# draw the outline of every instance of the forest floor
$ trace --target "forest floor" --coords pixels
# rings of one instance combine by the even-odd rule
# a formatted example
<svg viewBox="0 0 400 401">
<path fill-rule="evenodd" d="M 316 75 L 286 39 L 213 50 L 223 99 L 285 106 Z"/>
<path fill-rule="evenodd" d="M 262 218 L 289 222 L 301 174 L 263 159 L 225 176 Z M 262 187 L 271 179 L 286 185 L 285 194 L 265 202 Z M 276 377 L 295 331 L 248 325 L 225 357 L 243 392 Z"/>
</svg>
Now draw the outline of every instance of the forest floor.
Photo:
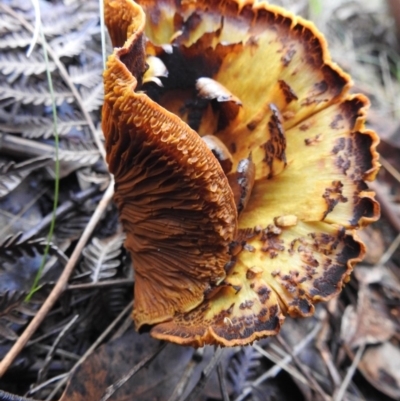
<svg viewBox="0 0 400 401">
<path fill-rule="evenodd" d="M 100 117 L 103 100 L 101 31 L 98 0 L 66 0 L 39 2 L 49 58 L 46 64 L 41 45 L 36 45 L 28 59 L 26 53 L 34 34 L 35 13 L 30 2 L 22 0 L 3 0 L 0 4 L 0 360 L 7 361 L 21 337 L 27 340 L 15 354 L 0 381 L 0 390 L 39 400 L 93 400 L 96 387 L 107 388 L 149 358 L 154 358 L 109 399 L 163 400 L 368 401 L 400 400 L 400 49 L 394 12 L 384 0 L 290 0 L 270 1 L 314 21 L 327 39 L 332 59 L 353 77 L 352 92 L 366 94 L 371 102 L 367 126 L 379 133 L 382 167 L 377 180 L 371 184 L 381 205 L 382 218 L 359 234 L 367 246 L 367 256 L 356 268 L 349 283 L 337 298 L 317 306 L 315 316 L 305 319 L 286 319 L 280 334 L 247 347 L 216 349 L 209 347 L 199 350 L 171 345 L 161 350 L 157 341 L 134 332 L 131 317 L 134 278 L 129 257 L 123 247 L 124 236 L 119 229 L 117 210 L 112 203 L 100 202 L 109 195 L 110 177 L 102 157 Z M 43 312 L 40 308 L 49 301 L 49 295 L 68 265 L 75 268 L 52 308 Z M 48 248 L 46 239 L 51 225 L 54 196 L 54 178 L 60 176 L 59 196 L 52 244 Z M 52 105 L 57 104 L 60 169 L 54 167 L 55 144 Z M 49 253 L 39 281 L 40 286 L 30 299 L 26 301 L 47 248 Z M 48 90 L 46 69 L 53 73 L 54 99 Z M 33 330 L 27 325 L 37 313 L 43 315 L 40 324 Z M 92 228 L 93 214 L 105 212 L 97 225 Z M 79 239 L 87 237 L 88 243 L 79 250 Z"/>
</svg>

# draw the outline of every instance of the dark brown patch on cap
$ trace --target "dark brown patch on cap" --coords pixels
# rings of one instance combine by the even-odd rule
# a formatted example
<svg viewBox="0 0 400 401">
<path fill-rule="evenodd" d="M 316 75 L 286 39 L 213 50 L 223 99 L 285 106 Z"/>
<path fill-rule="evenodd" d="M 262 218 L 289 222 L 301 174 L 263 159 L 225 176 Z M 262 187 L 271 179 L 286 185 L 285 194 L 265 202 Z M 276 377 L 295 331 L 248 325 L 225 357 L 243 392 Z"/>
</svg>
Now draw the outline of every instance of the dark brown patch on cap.
<svg viewBox="0 0 400 401">
<path fill-rule="evenodd" d="M 264 286 L 262 286 L 257 290 L 257 294 L 259 298 L 260 302 L 264 304 L 269 298 L 271 293 L 271 291 L 268 287 Z"/>
<path fill-rule="evenodd" d="M 290 63 L 292 59 L 296 53 L 296 50 L 293 48 L 288 48 L 285 53 L 281 58 L 281 60 L 284 66 L 287 67 Z"/>
<path fill-rule="evenodd" d="M 249 123 L 246 126 L 249 131 L 253 131 L 257 126 L 258 125 L 258 121 L 253 121 Z"/>
<path fill-rule="evenodd" d="M 315 96 L 320 95 L 326 92 L 329 88 L 329 86 L 327 82 L 323 80 L 323 81 L 318 82 L 313 85 L 315 93 L 312 94 Z"/>
<path fill-rule="evenodd" d="M 344 157 L 340 155 L 335 160 L 335 164 L 341 172 L 343 175 L 347 175 L 347 171 L 350 169 L 351 165 L 351 161 L 345 157 Z"/>
<path fill-rule="evenodd" d="M 355 146 L 355 158 L 357 167 L 362 173 L 362 175 L 373 167 L 372 160 L 371 149 L 373 138 L 369 135 L 358 132 L 352 134 Z"/>
<path fill-rule="evenodd" d="M 292 303 L 291 301 L 290 306 L 294 307 L 296 311 L 299 316 L 306 316 L 310 315 L 313 311 L 313 305 L 307 299 L 303 298 L 297 298 Z"/>
<path fill-rule="evenodd" d="M 254 304 L 254 301 L 248 300 L 244 301 L 246 302 L 241 303 L 239 307 L 241 310 L 250 309 L 251 309 Z"/>
<path fill-rule="evenodd" d="M 337 114 L 333 119 L 333 120 L 330 124 L 330 126 L 331 128 L 336 130 L 341 129 L 343 129 L 343 126 L 338 124 L 345 119 L 344 118 L 342 114 Z"/>
<path fill-rule="evenodd" d="M 342 282 L 343 277 L 347 270 L 346 266 L 336 264 L 329 267 L 329 269 L 325 272 L 323 276 L 315 280 L 313 284 L 314 288 L 310 292 L 313 297 L 317 295 L 323 297 L 328 297 L 337 292 L 341 288 Z"/>
<path fill-rule="evenodd" d="M 324 198 L 327 205 L 327 210 L 324 214 L 324 220 L 328 214 L 333 211 L 334 207 L 340 202 L 346 203 L 348 200 L 347 198 L 343 196 L 342 189 L 343 189 L 343 185 L 341 181 L 333 181 L 331 187 L 325 189 L 325 193 L 321 196 Z"/>
<path fill-rule="evenodd" d="M 254 333 L 271 332 L 279 332 L 281 321 L 278 315 L 272 313 L 271 308 L 269 310 L 260 310 L 260 315 L 244 316 L 236 319 L 232 319 L 232 325 L 218 325 L 212 326 L 216 334 L 228 341 L 239 339 L 245 339 L 251 337 Z"/>
<path fill-rule="evenodd" d="M 268 253 L 271 259 L 277 257 L 279 252 L 283 252 L 285 249 L 284 245 L 284 241 L 280 239 L 275 236 L 270 236 L 265 240 L 261 250 Z"/>
<path fill-rule="evenodd" d="M 350 123 L 350 130 L 355 126 L 356 121 L 362 114 L 362 108 L 367 107 L 367 100 L 363 97 L 357 96 L 353 98 L 344 102 L 340 105 L 341 111 L 345 117 Z"/>
<path fill-rule="evenodd" d="M 314 145 L 320 142 L 321 140 L 322 134 L 317 134 L 315 137 L 311 138 L 306 138 L 304 141 L 306 146 L 309 146 Z"/>
<path fill-rule="evenodd" d="M 297 96 L 292 88 L 283 80 L 279 80 L 279 85 L 285 97 L 285 100 L 287 104 L 291 103 L 294 100 L 298 100 L 298 96 Z"/>
<path fill-rule="evenodd" d="M 358 242 L 357 243 L 351 235 L 345 235 L 342 239 L 344 246 L 343 250 L 335 258 L 334 264 L 327 267 L 322 277 L 319 278 L 314 281 L 314 288 L 310 292 L 312 296 L 320 296 L 326 298 L 336 293 L 341 288 L 344 276 L 348 270 L 347 263 L 361 256 L 362 251 L 361 246 Z"/>
<path fill-rule="evenodd" d="M 365 217 L 368 218 L 373 218 L 379 214 L 379 205 L 372 199 L 364 197 L 366 198 L 358 198 L 354 206 L 353 217 L 350 221 L 350 225 L 357 226 L 361 218 Z"/>
<path fill-rule="evenodd" d="M 332 148 L 332 153 L 335 154 L 336 154 L 345 149 L 346 143 L 346 139 L 343 137 L 336 139 L 336 143 L 333 149 Z"/>
<path fill-rule="evenodd" d="M 270 135 L 270 139 L 266 143 L 262 145 L 265 151 L 265 157 L 263 160 L 269 168 L 269 173 L 267 178 L 271 178 L 274 174 L 274 170 L 273 163 L 275 159 L 282 161 L 285 167 L 287 163 L 285 149 L 286 151 L 286 139 L 283 128 L 280 118 L 278 109 L 274 104 L 270 104 L 270 108 L 272 112 L 270 119 L 267 126 Z"/>
<path fill-rule="evenodd" d="M 304 123 L 299 126 L 300 131 L 306 131 L 311 127 L 311 123 L 309 121 L 308 123 Z"/>
</svg>

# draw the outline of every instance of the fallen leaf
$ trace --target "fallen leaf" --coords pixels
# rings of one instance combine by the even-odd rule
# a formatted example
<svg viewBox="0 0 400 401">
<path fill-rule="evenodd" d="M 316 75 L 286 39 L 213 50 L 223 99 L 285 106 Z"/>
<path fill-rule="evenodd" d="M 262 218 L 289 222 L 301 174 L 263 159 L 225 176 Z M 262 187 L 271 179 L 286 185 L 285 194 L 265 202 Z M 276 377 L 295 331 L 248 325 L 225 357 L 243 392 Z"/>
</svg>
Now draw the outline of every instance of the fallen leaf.
<svg viewBox="0 0 400 401">
<path fill-rule="evenodd" d="M 387 342 L 376 346 L 370 347 L 366 350 L 358 367 L 360 371 L 369 382 L 372 385 L 383 393 L 395 399 L 400 399 L 400 351 L 398 346 L 394 346 L 391 342 Z"/>
<path fill-rule="evenodd" d="M 148 334 L 138 334 L 132 329 L 123 336 L 102 346 L 97 350 L 81 365 L 74 372 L 60 401 L 99 401 L 105 393 L 107 388 L 124 377 L 133 367 L 147 356 L 158 349 L 160 342 L 150 338 Z M 110 397 L 109 401 L 135 400 L 146 401 L 165 401 L 171 395 L 193 353 L 193 349 L 170 344 L 147 366 L 140 370 Z"/>
<path fill-rule="evenodd" d="M 395 334 L 395 326 L 388 316 L 388 312 L 383 299 L 377 292 L 373 291 L 366 285 L 361 285 L 358 295 L 358 304 L 356 309 L 352 304 L 348 306 L 343 314 L 341 328 L 341 337 L 350 348 L 354 348 L 366 344 L 375 344 L 387 341 Z"/>
</svg>

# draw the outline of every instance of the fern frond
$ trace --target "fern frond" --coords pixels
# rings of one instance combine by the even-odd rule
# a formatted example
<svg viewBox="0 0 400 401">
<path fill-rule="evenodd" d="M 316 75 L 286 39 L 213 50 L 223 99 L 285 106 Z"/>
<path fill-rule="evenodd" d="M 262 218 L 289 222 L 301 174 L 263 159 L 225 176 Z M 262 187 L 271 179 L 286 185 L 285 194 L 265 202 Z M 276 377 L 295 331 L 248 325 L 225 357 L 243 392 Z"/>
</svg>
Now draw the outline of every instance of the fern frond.
<svg viewBox="0 0 400 401">
<path fill-rule="evenodd" d="M 23 233 L 18 233 L 18 234 L 9 236 L 4 240 L 0 244 L 0 252 L 1 258 L 5 261 L 10 263 L 14 262 L 19 258 L 23 256 L 34 257 L 38 254 L 42 255 L 47 245 L 47 240 L 44 238 L 40 238 L 32 240 L 30 239 L 23 239 Z M 68 259 L 59 248 L 53 244 L 50 244 L 49 254 L 62 258 L 64 260 Z"/>
<path fill-rule="evenodd" d="M 104 97 L 104 87 L 102 81 L 95 86 L 96 87 L 90 89 L 82 87 L 80 91 L 82 96 L 84 106 L 86 110 L 90 112 L 96 110 L 100 109 L 103 103 Z"/>
<path fill-rule="evenodd" d="M 25 48 L 30 45 L 31 39 L 31 34 L 25 31 L 17 31 L 13 32 L 10 32 L 0 37 L 0 49 L 6 49 Z"/>
<path fill-rule="evenodd" d="M 75 4 L 65 5 L 64 3 L 58 4 L 53 4 L 46 9 L 46 7 L 42 9 L 43 31 L 47 38 L 48 37 L 62 36 L 72 31 L 80 30 L 82 25 L 88 21 L 98 19 L 98 12 L 88 10 L 87 12 L 85 9 L 85 4 L 80 4 L 77 1 Z"/>
<path fill-rule="evenodd" d="M 90 219 L 90 215 L 86 215 L 79 211 L 72 211 L 60 220 L 59 224 L 56 225 L 54 236 L 58 241 L 73 241 L 79 238 L 86 227 Z"/>
<path fill-rule="evenodd" d="M 100 62 L 95 64 L 89 64 L 81 66 L 72 66 L 69 68 L 69 72 L 71 80 L 75 85 L 81 85 L 87 88 L 91 88 L 100 82 L 102 82 L 102 74 L 103 70 Z M 1 69 L 1 62 L 0 67 Z"/>
<path fill-rule="evenodd" d="M 43 105 L 48 106 L 52 104 L 52 98 L 45 83 L 41 83 L 34 86 L 30 86 L 19 84 L 10 85 L 4 82 L 0 83 L 0 84 L 0 100 L 5 99 L 12 99 L 17 102 L 21 102 L 23 104 Z M 54 92 L 54 97 L 57 105 L 60 105 L 64 102 L 72 103 L 74 99 L 72 93 L 60 85 L 57 85 Z"/>
<path fill-rule="evenodd" d="M 26 294 L 24 292 L 14 291 L 6 291 L 5 293 L 1 294 L 0 295 L 0 317 L 2 317 L 8 314 L 19 307 L 23 302 Z"/>
<path fill-rule="evenodd" d="M 232 359 L 227 373 L 229 378 L 230 378 L 234 388 L 235 394 L 240 394 L 248 383 L 248 382 L 254 374 L 255 369 L 259 366 L 260 362 L 261 355 L 253 347 L 249 346 L 250 347 L 242 347 L 235 355 Z"/>
<path fill-rule="evenodd" d="M 8 34 L 11 32 L 15 32 L 20 30 L 21 29 L 19 24 L 15 19 L 8 15 L 3 13 L 0 13 L 0 34 L 5 35 L 3 34 Z"/>
<path fill-rule="evenodd" d="M 17 164 L 12 162 L 5 164 L 0 164 L 0 198 L 5 196 L 18 186 L 22 181 L 26 177 L 35 170 L 36 170 L 47 165 L 50 159 L 49 157 L 40 157 L 32 159 Z"/>
<path fill-rule="evenodd" d="M 2 337 L 14 342 L 18 337 L 14 330 L 9 327 L 13 324 L 22 325 L 27 323 L 27 317 L 36 315 L 36 311 L 23 302 L 27 293 L 21 291 L 7 291 L 4 293 L 0 294 L 0 338 Z"/>
<path fill-rule="evenodd" d="M 86 24 L 86 27 L 76 32 L 74 31 L 58 37 L 54 39 L 49 43 L 55 53 L 59 58 L 64 57 L 71 57 L 79 55 L 85 49 L 86 43 L 91 40 L 93 36 L 100 33 L 99 28 L 97 25 L 98 19 L 90 21 Z"/>
<path fill-rule="evenodd" d="M 73 144 L 67 141 L 64 141 L 60 150 L 60 161 L 77 163 L 82 167 L 88 165 L 92 165 L 96 163 L 99 159 L 100 155 L 98 149 L 91 144 L 80 142 L 76 144 Z"/>
<path fill-rule="evenodd" d="M 54 136 L 54 124 L 52 119 L 47 117 L 40 117 L 32 115 L 17 115 L 17 122 L 6 124 L 0 124 L 0 130 L 4 132 L 21 134 L 26 138 L 39 138 L 48 139 Z M 68 135 L 73 130 L 81 131 L 85 125 L 87 127 L 87 122 L 77 115 L 73 117 L 59 117 L 57 122 L 58 134 L 60 137 Z"/>
<path fill-rule="evenodd" d="M 14 79 L 21 75 L 29 76 L 42 74 L 46 69 L 46 65 L 44 60 L 42 56 L 37 53 L 32 54 L 28 60 L 25 53 L 14 51 L 12 52 L 6 52 L 0 53 L 0 71 L 5 75 L 12 75 Z M 50 71 L 54 71 L 56 65 L 50 61 L 49 66 Z"/>
<path fill-rule="evenodd" d="M 119 257 L 122 251 L 122 245 L 125 237 L 121 232 L 111 237 L 101 240 L 97 238 L 93 238 L 92 243 L 85 248 L 83 252 L 84 259 L 81 265 L 84 272 L 90 272 L 90 277 L 93 283 L 95 282 L 115 276 L 117 269 L 121 264 Z"/>
<path fill-rule="evenodd" d="M 91 20 L 99 19 L 97 2 L 87 1 L 81 1 L 69 2 L 65 1 L 57 3 L 50 3 L 43 0 L 41 10 L 43 25 L 43 31 L 46 36 L 61 36 L 69 32 L 76 30 L 81 30 L 83 25 L 88 21 Z"/>
</svg>

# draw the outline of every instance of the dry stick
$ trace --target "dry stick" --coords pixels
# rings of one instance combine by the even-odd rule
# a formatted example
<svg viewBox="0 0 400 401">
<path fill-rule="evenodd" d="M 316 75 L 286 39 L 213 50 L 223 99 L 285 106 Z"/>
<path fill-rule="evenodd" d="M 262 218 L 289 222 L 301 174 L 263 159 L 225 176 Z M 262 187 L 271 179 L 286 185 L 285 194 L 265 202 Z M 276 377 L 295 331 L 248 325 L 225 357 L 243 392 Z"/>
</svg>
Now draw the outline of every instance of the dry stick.
<svg viewBox="0 0 400 401">
<path fill-rule="evenodd" d="M 290 363 L 292 359 L 292 355 L 288 355 L 280 361 L 282 366 L 276 365 L 274 366 L 264 373 L 253 382 L 250 388 L 245 388 L 242 392 L 234 401 L 243 401 L 248 395 L 252 393 L 252 388 L 255 388 L 266 380 L 277 375 L 282 369 L 286 365 Z M 315 338 L 321 329 L 322 325 L 321 323 L 317 323 L 311 332 L 306 335 L 293 349 L 293 355 L 297 355 Z"/>
<path fill-rule="evenodd" d="M 211 360 L 201 373 L 200 379 L 190 394 L 183 401 L 194 401 L 198 400 L 201 393 L 208 379 L 216 365 L 218 364 L 222 356 L 223 352 L 223 348 L 218 348 L 215 352 Z"/>
<path fill-rule="evenodd" d="M 280 355 L 280 357 L 284 357 L 288 355 L 288 353 L 279 346 L 271 342 L 270 346 L 273 351 L 275 351 L 277 355 Z M 319 379 L 323 380 L 327 377 L 323 375 L 323 374 L 317 371 L 312 369 L 307 365 L 307 369 L 309 370 L 309 373 L 313 375 L 316 379 L 321 378 Z M 309 380 L 305 378 L 304 377 L 300 371 L 300 369 L 299 371 L 295 365 L 292 369 L 301 377 L 303 377 L 306 382 L 304 383 L 309 387 L 313 388 L 312 385 Z"/>
<path fill-rule="evenodd" d="M 83 115 L 87 122 L 92 134 L 94 140 L 98 148 L 98 149 L 104 160 L 106 156 L 104 147 L 97 133 L 96 129 L 92 120 L 83 103 L 83 101 L 77 89 L 71 80 L 69 75 L 66 69 L 56 54 L 52 49 L 47 43 L 43 44 L 42 42 L 42 46 L 45 45 L 48 54 L 50 55 L 58 69 L 62 77 L 74 96 L 77 103 Z M 2 10 L 14 18 L 19 21 L 22 26 L 31 33 L 34 34 L 35 29 L 26 19 L 22 17 L 17 13 L 10 7 L 4 4 L 0 4 L 0 9 L 4 9 Z M 39 36 L 38 41 L 41 42 L 41 38 Z"/>
<path fill-rule="evenodd" d="M 54 383 L 58 383 L 66 378 L 68 378 L 68 373 L 62 373 L 62 374 L 55 376 L 54 376 L 42 383 L 35 387 L 30 389 L 27 393 L 31 395 L 41 390 Z"/>
<path fill-rule="evenodd" d="M 379 161 L 388 173 L 390 173 L 394 179 L 395 178 L 400 184 L 400 173 L 396 168 L 392 166 L 392 164 L 381 155 L 380 154 Z"/>
<path fill-rule="evenodd" d="M 217 373 L 220 387 L 220 391 L 222 396 L 223 401 L 230 401 L 229 395 L 225 379 L 223 367 L 221 363 L 218 363 L 217 368 Z"/>
<path fill-rule="evenodd" d="M 79 316 L 80 315 L 75 315 L 65 326 L 62 330 L 58 335 L 52 345 L 47 354 L 44 362 L 43 365 L 39 371 L 38 375 L 38 379 L 37 381 L 39 385 L 43 380 L 44 376 L 47 375 L 48 369 L 52 359 L 61 341 L 69 330 L 73 327 L 77 320 Z"/>
<path fill-rule="evenodd" d="M 68 280 L 81 254 L 82 250 L 85 246 L 102 215 L 112 198 L 114 191 L 114 181 L 112 179 L 108 187 L 77 244 L 72 254 L 61 275 L 53 289 L 44 303 L 30 323 L 0 363 L 0 376 L 1 378 L 14 360 L 37 329 L 66 287 Z"/>
<path fill-rule="evenodd" d="M 204 352 L 204 348 L 200 348 L 195 351 L 190 362 L 185 368 L 184 372 L 175 388 L 173 392 L 168 399 L 168 401 L 176 401 L 180 399 L 186 388 L 188 384 L 197 365 L 202 361 Z"/>
<path fill-rule="evenodd" d="M 105 394 L 99 401 L 106 401 L 120 388 L 140 370 L 153 360 L 167 345 L 168 343 L 162 344 L 154 351 L 147 356 L 137 364 L 125 375 L 119 380 L 115 383 L 107 388 Z"/>
<path fill-rule="evenodd" d="M 262 348 L 256 344 L 253 344 L 253 348 L 256 350 L 262 355 L 274 363 L 289 374 L 305 385 L 313 389 L 312 384 L 307 382 L 307 379 L 297 370 L 293 367 L 282 362 L 283 360 L 280 356 L 276 356 L 268 351 Z M 274 348 L 272 343 L 271 348 L 275 350 L 278 354 L 283 352 L 285 356 L 290 355 L 285 352 L 278 347 Z M 277 352 L 279 348 L 279 353 Z"/>
<path fill-rule="evenodd" d="M 94 283 L 71 284 L 67 286 L 65 290 L 67 291 L 74 290 L 91 290 L 95 289 L 108 287 L 127 286 L 133 286 L 134 282 L 134 280 L 129 278 L 124 278 L 126 279 L 120 279 L 103 281 Z"/>
<path fill-rule="evenodd" d="M 342 401 L 343 398 L 353 376 L 357 368 L 365 349 L 365 344 L 361 345 L 363 346 L 360 346 L 346 375 L 342 383 L 341 387 L 340 387 L 336 396 L 333 401 Z"/>
<path fill-rule="evenodd" d="M 285 349 L 289 354 L 292 354 L 293 359 L 296 364 L 305 377 L 309 378 L 308 379 L 315 389 L 325 401 L 330 401 L 331 399 L 323 390 L 312 374 L 308 371 L 302 362 L 294 355 L 292 350 L 290 347 L 282 337 L 283 336 L 277 335 L 277 337 L 276 337 L 279 342 Z"/>
</svg>

